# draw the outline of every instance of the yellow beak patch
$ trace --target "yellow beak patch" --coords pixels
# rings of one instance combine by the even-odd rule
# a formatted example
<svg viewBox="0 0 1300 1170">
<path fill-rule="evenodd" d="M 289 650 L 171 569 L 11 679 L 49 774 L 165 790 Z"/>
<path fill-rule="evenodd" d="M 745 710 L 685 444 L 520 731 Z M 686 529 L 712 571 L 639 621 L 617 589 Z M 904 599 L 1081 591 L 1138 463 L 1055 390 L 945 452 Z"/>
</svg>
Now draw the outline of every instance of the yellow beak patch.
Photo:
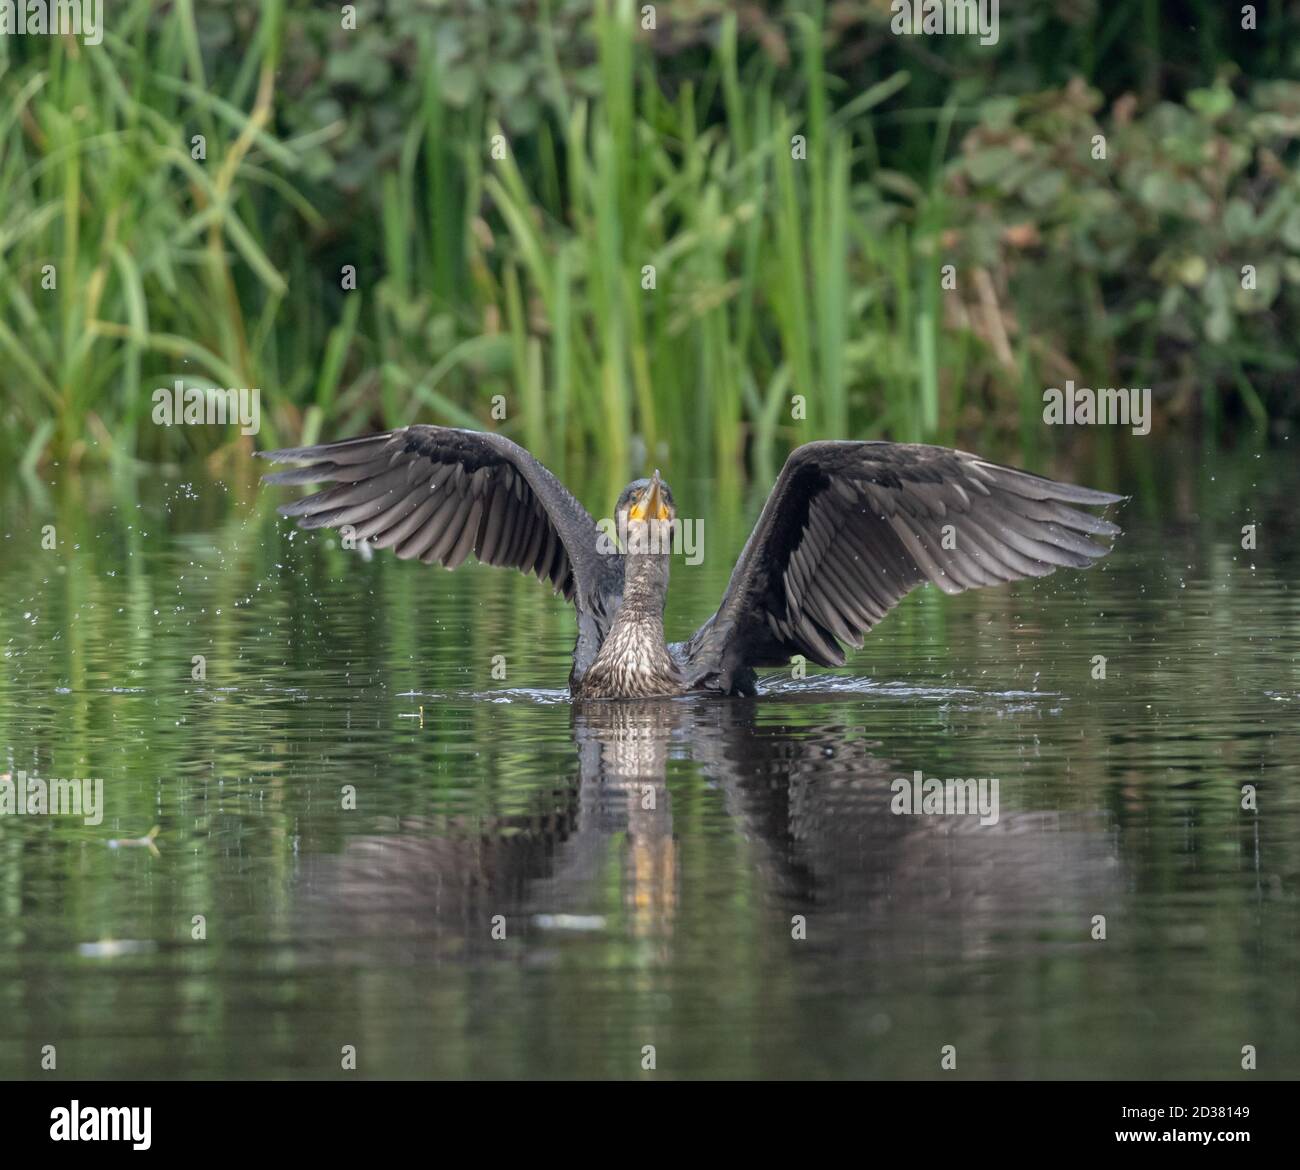
<svg viewBox="0 0 1300 1170">
<path fill-rule="evenodd" d="M 663 498 L 657 478 L 649 486 L 642 495 L 629 508 L 629 519 L 633 521 L 644 521 L 648 519 L 667 521 L 671 517 Z"/>
</svg>

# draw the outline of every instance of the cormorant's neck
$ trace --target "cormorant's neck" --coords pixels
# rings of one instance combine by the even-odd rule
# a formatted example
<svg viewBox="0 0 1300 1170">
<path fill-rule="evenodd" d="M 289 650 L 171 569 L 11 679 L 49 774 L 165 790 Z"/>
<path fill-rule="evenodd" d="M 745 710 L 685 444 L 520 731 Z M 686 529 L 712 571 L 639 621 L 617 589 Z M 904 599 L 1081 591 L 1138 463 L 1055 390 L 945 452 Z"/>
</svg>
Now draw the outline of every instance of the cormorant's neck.
<svg viewBox="0 0 1300 1170">
<path fill-rule="evenodd" d="M 628 552 L 625 556 L 624 591 L 619 616 L 643 622 L 653 621 L 661 627 L 669 579 L 669 558 L 666 554 Z"/>
<path fill-rule="evenodd" d="M 634 553 L 625 553 L 623 592 L 617 615 L 602 643 L 597 657 L 580 682 L 579 692 L 587 697 L 618 698 L 680 694 L 682 688 L 677 666 L 666 645 L 663 628 L 663 616 L 668 580 L 668 556 L 664 554 Z"/>
</svg>

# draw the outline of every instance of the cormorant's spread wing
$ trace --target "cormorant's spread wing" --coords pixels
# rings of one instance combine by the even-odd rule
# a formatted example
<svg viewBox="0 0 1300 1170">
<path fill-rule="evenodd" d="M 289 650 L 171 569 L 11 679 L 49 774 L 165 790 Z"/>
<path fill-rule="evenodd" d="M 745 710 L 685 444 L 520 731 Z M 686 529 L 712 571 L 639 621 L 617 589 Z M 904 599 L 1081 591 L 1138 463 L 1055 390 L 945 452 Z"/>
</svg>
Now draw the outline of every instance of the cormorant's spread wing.
<svg viewBox="0 0 1300 1170">
<path fill-rule="evenodd" d="M 604 597 L 621 593 L 623 558 L 598 551 L 598 528 L 589 513 L 545 467 L 517 443 L 494 433 L 414 424 L 397 430 L 333 443 L 258 453 L 273 462 L 303 462 L 309 466 L 265 476 L 267 482 L 285 484 L 328 482 L 337 485 L 278 508 L 282 514 L 298 518 L 303 529 L 352 527 L 355 539 L 377 548 L 392 548 L 399 558 L 441 564 L 453 570 L 471 554 L 485 564 L 512 566 L 548 581 L 585 615 L 595 616 L 599 626 Z"/>
<path fill-rule="evenodd" d="M 719 610 L 683 647 L 690 682 L 730 687 L 732 674 L 745 668 L 782 665 L 797 654 L 826 667 L 844 662 L 843 642 L 860 648 L 863 637 L 908 591 L 928 581 L 949 593 L 1052 573 L 1058 566 L 1086 567 L 1109 550 L 1087 537 L 1117 535 L 1117 526 L 1067 505 L 1104 506 L 1124 497 L 1053 481 L 942 447 L 882 442 L 825 441 L 806 444 L 791 453 L 734 570 Z"/>
</svg>

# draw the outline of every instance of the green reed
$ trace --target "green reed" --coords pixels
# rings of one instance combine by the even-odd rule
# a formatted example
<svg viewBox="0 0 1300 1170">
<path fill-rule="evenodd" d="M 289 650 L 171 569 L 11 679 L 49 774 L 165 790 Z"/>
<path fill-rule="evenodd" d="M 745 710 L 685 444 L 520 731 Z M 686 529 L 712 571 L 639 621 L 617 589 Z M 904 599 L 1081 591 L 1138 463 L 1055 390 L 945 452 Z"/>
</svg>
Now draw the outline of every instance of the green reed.
<svg viewBox="0 0 1300 1170">
<path fill-rule="evenodd" d="M 596 98 L 566 89 L 545 4 L 538 31 L 550 102 L 537 131 L 512 139 L 482 95 L 457 106 L 444 97 L 434 28 L 415 36 L 411 110 L 393 155 L 366 180 L 363 214 L 302 166 L 311 149 L 344 130 L 340 122 L 295 139 L 277 136 L 277 71 L 282 63 L 283 0 L 267 3 L 237 64 L 205 63 L 192 0 L 161 9 L 149 0 L 129 0 L 99 52 L 56 39 L 29 61 L 0 57 L 0 377 L 6 394 L 0 441 L 30 468 L 44 457 L 171 457 L 252 446 L 234 434 L 150 426 L 150 391 L 171 383 L 262 388 L 263 446 L 421 420 L 502 429 L 557 465 L 602 463 L 612 479 L 670 457 L 716 467 L 770 469 L 787 444 L 816 437 L 877 435 L 948 442 L 970 427 L 970 382 L 992 383 L 990 425 L 1037 433 L 1039 353 L 1021 337 L 1011 363 L 991 361 L 987 340 L 945 315 L 939 239 L 955 225 L 943 178 L 957 106 L 906 111 L 911 142 L 919 119 L 929 122 L 930 170 L 921 182 L 885 168 L 878 136 L 916 83 L 903 71 L 847 95 L 827 73 L 821 15 L 793 17 L 790 68 L 739 51 L 736 17 L 725 16 L 703 68 L 670 86 L 639 31 L 637 6 L 622 0 L 595 3 L 590 30 L 601 87 Z M 1258 423 L 1264 408 L 1244 374 L 1240 394 Z M 191 157 L 194 134 L 206 138 L 207 158 Z M 356 290 L 342 287 L 343 265 L 356 268 Z M 51 263 L 58 287 L 40 287 Z"/>
</svg>

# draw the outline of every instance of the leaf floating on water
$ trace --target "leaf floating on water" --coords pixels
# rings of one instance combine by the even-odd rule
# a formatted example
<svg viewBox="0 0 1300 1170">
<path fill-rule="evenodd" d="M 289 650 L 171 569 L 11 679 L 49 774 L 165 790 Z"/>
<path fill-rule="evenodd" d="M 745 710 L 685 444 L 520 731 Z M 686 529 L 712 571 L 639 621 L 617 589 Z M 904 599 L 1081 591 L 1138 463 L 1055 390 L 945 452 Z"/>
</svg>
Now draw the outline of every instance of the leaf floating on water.
<svg viewBox="0 0 1300 1170">
<path fill-rule="evenodd" d="M 539 914 L 532 917 L 533 924 L 541 929 L 552 929 L 584 932 L 602 930 L 606 925 L 606 917 L 599 915 L 579 915 L 561 914 L 555 915 Z"/>
<path fill-rule="evenodd" d="M 80 956 L 90 958 L 115 958 L 133 954 L 151 953 L 157 949 L 157 944 L 151 940 L 122 940 L 104 939 L 97 942 L 79 943 L 76 950 Z"/>
<path fill-rule="evenodd" d="M 161 856 L 154 842 L 160 831 L 160 826 L 154 825 L 145 836 L 134 838 L 115 838 L 107 840 L 106 845 L 109 849 L 136 847 L 148 848 L 154 856 Z"/>
</svg>

